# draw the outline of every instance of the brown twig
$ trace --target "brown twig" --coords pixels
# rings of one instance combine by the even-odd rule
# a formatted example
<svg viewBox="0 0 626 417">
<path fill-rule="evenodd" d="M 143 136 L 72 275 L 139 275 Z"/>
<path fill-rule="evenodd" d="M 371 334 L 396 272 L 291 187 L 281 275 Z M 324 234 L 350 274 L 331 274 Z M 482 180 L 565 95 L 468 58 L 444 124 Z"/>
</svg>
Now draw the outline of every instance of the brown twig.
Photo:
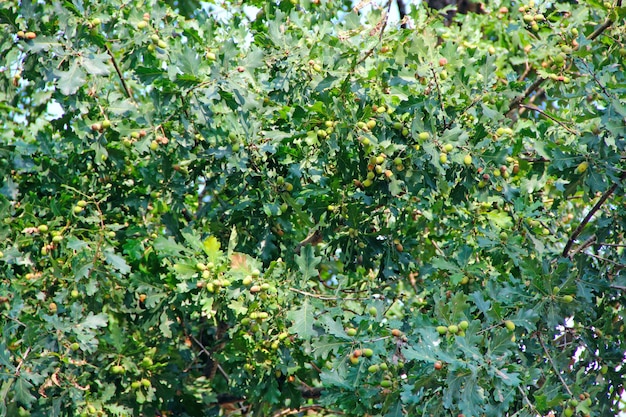
<svg viewBox="0 0 626 417">
<path fill-rule="evenodd" d="M 610 99 L 614 97 L 608 92 L 606 88 L 602 83 L 597 77 L 595 72 L 589 68 L 589 66 L 586 61 L 582 61 L 582 63 L 585 67 L 586 68 L 588 73 L 592 76 L 595 82 L 599 87 L 602 91 L 605 96 Z"/>
<path fill-rule="evenodd" d="M 540 334 L 536 333 L 535 334 L 535 335 L 540 344 L 543 349 L 546 356 L 551 364 L 554 371 L 567 391 L 570 396 L 574 396 L 571 390 L 564 379 L 563 378 L 560 371 L 556 366 L 553 359 L 545 345 L 542 339 Z"/>
<path fill-rule="evenodd" d="M 602 25 L 597 28 L 594 32 L 587 37 L 588 40 L 593 40 L 603 33 L 603 32 L 611 26 L 614 22 L 609 16 Z M 621 7 L 622 1 L 623 0 L 618 0 L 616 6 L 614 7 L 618 8 Z"/>
<path fill-rule="evenodd" d="M 304 406 L 295 409 L 287 409 L 276 412 L 272 417 L 281 417 L 296 414 L 300 414 L 309 410 L 313 411 L 316 410 L 324 410 L 323 406 L 315 404 Z M 343 414 L 342 412 L 334 411 L 333 410 L 333 414 Z"/>
<path fill-rule="evenodd" d="M 193 334 L 189 334 L 189 335 L 194 342 L 198 345 L 202 352 L 206 354 L 213 361 L 211 353 L 204 347 L 204 346 Z M 222 375 L 226 380 L 227 382 L 231 381 L 229 377 L 223 369 L 220 364 L 216 364 L 218 369 Z"/>
<path fill-rule="evenodd" d="M 380 31 L 377 44 L 371 48 L 354 64 L 352 68 L 349 72 L 350 73 L 358 66 L 362 63 L 370 56 L 371 56 L 376 49 L 382 41 L 382 38 L 388 22 L 389 11 L 391 6 L 392 1 L 389 0 L 387 7 L 387 11 L 384 15 L 382 19 L 375 27 L 370 30 L 370 34 L 373 36 L 376 32 L 376 31 Z"/>
<path fill-rule="evenodd" d="M 525 64 L 525 69 L 523 73 L 518 77 L 517 81 L 520 82 L 524 80 L 532 70 L 533 69 L 532 65 L 529 64 L 528 61 Z"/>
<path fill-rule="evenodd" d="M 513 113 L 527 97 L 528 97 L 546 80 L 543 78 L 537 78 L 521 95 L 516 97 L 509 105 L 509 110 L 507 113 L 507 117 L 511 117 Z M 597 28 L 594 32 L 587 37 L 588 40 L 594 40 L 614 23 L 614 22 L 609 16 L 602 25 Z M 621 7 L 622 0 L 618 0 L 615 7 Z"/>
<path fill-rule="evenodd" d="M 293 291 L 309 297 L 315 298 L 326 301 L 333 301 L 337 300 L 348 301 L 359 301 L 366 300 L 369 298 L 355 298 L 337 297 L 323 296 L 316 294 L 300 290 L 293 288 L 289 288 L 290 291 Z"/>
<path fill-rule="evenodd" d="M 386 27 L 388 22 L 388 19 L 392 3 L 392 0 L 388 0 L 387 7 L 387 9 L 383 18 L 383 22 L 380 28 L 379 39 L 379 44 L 382 40 L 382 38 Z"/>
<path fill-rule="evenodd" d="M 31 347 L 28 347 L 25 352 L 22 358 L 19 359 L 19 362 L 15 370 L 15 375 L 18 376 L 20 375 L 20 370 L 24 362 L 28 356 L 31 350 Z"/>
<path fill-rule="evenodd" d="M 545 89 L 541 88 L 538 88 L 532 96 L 528 100 L 527 106 L 528 105 L 534 105 L 535 102 L 545 94 Z M 518 114 L 521 115 L 527 110 L 520 105 L 519 107 Z"/>
<path fill-rule="evenodd" d="M 570 256 L 573 256 L 583 251 L 588 247 L 592 245 L 596 242 L 596 237 L 597 236 L 593 235 L 591 237 L 587 239 L 584 243 L 571 252 Z"/>
<path fill-rule="evenodd" d="M 471 103 L 464 108 L 458 115 L 457 117 L 463 116 L 465 114 L 473 107 L 484 98 L 484 93 L 481 94 L 481 95 L 473 99 Z M 450 128 L 452 124 L 452 121 L 444 123 L 443 129 L 444 131 Z"/>
<path fill-rule="evenodd" d="M 521 104 L 520 102 L 519 107 L 521 107 L 530 110 L 539 112 L 542 115 L 552 120 L 561 126 L 569 132 L 575 135 L 580 135 L 580 133 L 570 128 L 563 123 L 540 108 L 533 105 Z"/>
<path fill-rule="evenodd" d="M 363 0 L 353 7 L 353 11 L 356 13 L 357 13 L 362 9 L 367 6 L 373 1 L 371 0 Z"/>
<path fill-rule="evenodd" d="M 598 242 L 593 245 L 599 248 L 600 247 L 626 247 L 626 244 L 609 243 L 603 242 Z"/>
<path fill-rule="evenodd" d="M 438 96 L 438 100 L 440 103 L 444 119 L 446 114 L 445 110 L 444 101 L 443 103 L 441 91 L 437 78 L 437 75 L 434 69 L 431 66 L 431 71 L 433 75 L 433 79 L 436 87 Z M 445 122 L 444 125 L 447 125 L 447 122 Z"/>
<path fill-rule="evenodd" d="M 601 197 L 581 222 L 576 228 L 568 240 L 562 253 L 562 257 L 568 257 L 570 256 L 569 252 L 574 242 L 584 228 L 589 222 L 593 216 L 600 208 L 606 201 L 615 191 L 619 185 L 626 177 L 626 172 L 623 172 L 619 179 L 619 181 L 614 183 Z"/>
<path fill-rule="evenodd" d="M 519 386 L 517 387 L 526 403 L 528 403 L 527 404 L 531 411 L 532 410 L 534 414 L 538 414 L 537 410 L 529 399 L 524 390 L 521 386 Z"/>
<path fill-rule="evenodd" d="M 541 78 L 537 78 L 522 94 L 514 99 L 509 106 L 509 110 L 506 117 L 511 117 L 512 113 L 519 107 L 523 100 L 524 100 L 534 92 L 546 79 Z"/>
<path fill-rule="evenodd" d="M 445 256 L 445 253 L 434 240 L 431 239 L 431 243 L 435 249 L 441 256 Z"/>
<path fill-rule="evenodd" d="M 132 94 L 130 89 L 126 83 L 121 71 L 113 54 L 108 45 L 105 45 L 108 54 L 121 82 L 123 88 L 128 98 L 132 100 L 133 99 Z"/>
<path fill-rule="evenodd" d="M 612 264 L 616 266 L 620 269 L 626 268 L 626 265 L 606 258 L 601 256 L 589 253 L 584 253 L 587 255 L 599 260 Z"/>
</svg>

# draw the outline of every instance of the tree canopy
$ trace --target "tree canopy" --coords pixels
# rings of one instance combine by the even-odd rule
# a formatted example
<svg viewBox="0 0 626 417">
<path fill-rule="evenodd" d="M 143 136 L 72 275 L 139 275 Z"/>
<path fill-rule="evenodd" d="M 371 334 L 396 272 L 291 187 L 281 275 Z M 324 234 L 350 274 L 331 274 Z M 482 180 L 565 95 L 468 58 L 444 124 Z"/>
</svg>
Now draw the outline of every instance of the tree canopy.
<svg viewBox="0 0 626 417">
<path fill-rule="evenodd" d="M 0 402 L 0 415 L 39 416 L 312 416 L 607 416 L 623 410 L 625 342 L 626 116 L 626 9 L 620 1 L 490 1 L 476 13 L 460 14 L 412 4 L 401 22 L 390 19 L 392 2 L 342 2 L 334 0 L 234 1 L 180 4 L 146 0 L 20 2 L 0 1 Z"/>
</svg>

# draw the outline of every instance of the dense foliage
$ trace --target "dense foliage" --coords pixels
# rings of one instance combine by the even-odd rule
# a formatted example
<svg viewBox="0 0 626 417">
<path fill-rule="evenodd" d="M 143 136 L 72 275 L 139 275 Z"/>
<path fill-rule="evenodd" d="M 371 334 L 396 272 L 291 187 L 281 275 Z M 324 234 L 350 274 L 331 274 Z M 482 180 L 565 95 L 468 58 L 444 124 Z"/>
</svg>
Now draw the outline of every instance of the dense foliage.
<svg viewBox="0 0 626 417">
<path fill-rule="evenodd" d="M 617 415 L 624 386 L 626 258 L 626 201 L 623 184 L 626 174 L 626 35 L 622 2 L 564 1 L 488 1 L 483 14 L 447 15 L 414 5 L 406 22 L 391 22 L 386 3 L 355 10 L 335 1 L 225 2 L 181 15 L 162 2 L 137 0 L 78 1 L 0 2 L 0 252 L 0 416 L 208 416 L 230 413 L 236 415 L 457 416 Z"/>
</svg>

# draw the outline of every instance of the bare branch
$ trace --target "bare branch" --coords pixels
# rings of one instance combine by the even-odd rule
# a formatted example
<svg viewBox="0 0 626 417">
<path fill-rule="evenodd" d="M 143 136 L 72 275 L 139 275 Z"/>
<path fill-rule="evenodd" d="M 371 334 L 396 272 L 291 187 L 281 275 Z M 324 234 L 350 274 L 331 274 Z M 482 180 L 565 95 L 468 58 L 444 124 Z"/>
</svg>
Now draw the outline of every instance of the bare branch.
<svg viewBox="0 0 626 417">
<path fill-rule="evenodd" d="M 20 375 L 20 370 L 24 362 L 28 356 L 31 350 L 31 347 L 28 347 L 25 352 L 22 358 L 19 359 L 19 362 L 15 370 L 15 375 L 18 376 Z"/>
<path fill-rule="evenodd" d="M 380 44 L 382 42 L 382 38 L 388 22 L 389 12 L 393 1 L 389 0 L 387 6 L 387 11 L 383 15 L 382 19 L 375 27 L 370 30 L 370 36 L 374 36 L 379 31 L 379 35 L 378 42 L 362 56 L 362 58 L 357 61 L 350 72 L 355 68 L 366 60 L 370 56 L 371 56 L 376 49 Z"/>
<path fill-rule="evenodd" d="M 438 96 L 438 100 L 440 103 L 443 116 L 445 119 L 446 113 L 444 103 L 442 99 L 442 96 L 440 87 L 437 79 L 437 75 L 434 69 L 431 66 L 431 71 L 433 75 L 433 80 L 434 80 L 437 91 Z M 445 124 L 447 125 L 447 121 Z"/>
<path fill-rule="evenodd" d="M 626 247 L 626 244 L 609 243 L 605 242 L 597 242 L 599 243 L 594 243 L 594 246 L 599 247 Z"/>
</svg>

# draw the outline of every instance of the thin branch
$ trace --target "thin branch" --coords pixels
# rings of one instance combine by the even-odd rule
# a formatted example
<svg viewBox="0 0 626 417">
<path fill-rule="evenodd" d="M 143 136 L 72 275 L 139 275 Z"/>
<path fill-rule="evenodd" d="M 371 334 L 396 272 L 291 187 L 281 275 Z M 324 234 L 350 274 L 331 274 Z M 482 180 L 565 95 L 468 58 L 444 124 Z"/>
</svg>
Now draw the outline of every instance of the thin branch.
<svg viewBox="0 0 626 417">
<path fill-rule="evenodd" d="M 528 100 L 527 106 L 528 105 L 532 105 L 540 98 L 545 94 L 545 89 L 543 88 L 538 88 L 534 93 Z M 526 109 L 521 107 L 518 111 L 519 116 L 520 115 L 524 113 Z"/>
<path fill-rule="evenodd" d="M 615 22 L 609 17 L 607 17 L 607 18 L 603 24 L 599 27 L 591 34 L 586 38 L 589 40 L 593 40 L 596 38 L 612 25 Z M 615 8 L 619 8 L 622 4 L 622 0 L 618 0 L 615 6 Z"/>
<path fill-rule="evenodd" d="M 510 104 L 508 114 L 507 112 L 507 117 L 510 117 L 513 112 L 519 107 L 523 100 L 524 100 L 532 94 L 546 79 L 541 78 L 537 78 L 521 95 L 516 97 Z"/>
<path fill-rule="evenodd" d="M 570 237 L 564 248 L 562 253 L 562 257 L 568 257 L 571 248 L 574 242 L 584 228 L 589 222 L 593 216 L 606 201 L 615 191 L 619 185 L 626 177 L 626 171 L 620 177 L 619 181 L 614 183 L 602 196 L 585 217 L 582 221 L 576 228 Z"/>
<path fill-rule="evenodd" d="M 387 7 L 387 11 L 384 15 L 382 19 L 375 27 L 370 30 L 370 35 L 372 36 L 378 31 L 380 31 L 379 36 L 378 42 L 361 57 L 353 66 L 349 74 L 358 66 L 366 60 L 370 56 L 371 56 L 376 49 L 380 44 L 382 42 L 382 38 L 388 22 L 388 18 L 391 5 L 391 0 L 388 1 Z"/>
<path fill-rule="evenodd" d="M 626 265 L 624 264 L 619 263 L 606 258 L 602 257 L 601 256 L 589 253 L 585 253 L 585 254 L 594 258 L 600 260 L 604 262 L 610 263 L 617 266 L 621 269 L 626 268 Z"/>
<path fill-rule="evenodd" d="M 597 77 L 596 73 L 591 69 L 590 68 L 586 61 L 582 61 L 582 63 L 585 67 L 587 70 L 588 74 L 590 74 L 593 78 L 595 82 L 599 87 L 607 98 L 612 99 L 613 97 L 609 93 L 606 88 L 602 83 Z"/>
<path fill-rule="evenodd" d="M 327 296 L 323 296 L 316 294 L 300 290 L 293 288 L 289 288 L 289 290 L 299 293 L 303 295 L 315 298 L 326 301 L 334 301 L 338 300 L 347 301 L 357 301 L 366 300 L 369 298 L 353 298 L 339 297 L 335 296 L 333 297 Z"/>
<path fill-rule="evenodd" d="M 446 114 L 445 110 L 444 101 L 443 103 L 441 91 L 437 78 L 437 75 L 434 69 L 431 66 L 431 71 L 433 75 L 433 80 L 434 80 L 437 91 L 438 96 L 438 100 L 440 103 L 444 119 Z M 447 126 L 447 122 L 443 124 Z"/>
<path fill-rule="evenodd" d="M 445 253 L 434 240 L 431 239 L 431 243 L 435 249 L 441 256 L 445 256 Z"/>
<path fill-rule="evenodd" d="M 538 412 L 532 403 L 528 398 L 524 390 L 521 386 L 519 386 L 517 387 L 528 406 L 533 413 L 538 414 Z"/>
<path fill-rule="evenodd" d="M 212 355 L 211 354 L 204 346 L 193 334 L 189 334 L 189 335 L 194 342 L 200 347 L 201 351 L 207 355 L 208 357 L 212 359 Z M 217 368 L 228 383 L 230 379 L 219 363 L 217 363 Z"/>
<path fill-rule="evenodd" d="M 406 4 L 405 4 L 404 0 L 397 0 L 396 2 L 398 9 L 399 16 L 401 23 L 401 27 L 403 28 L 407 28 L 406 24 L 408 20 L 408 16 Z"/>
<path fill-rule="evenodd" d="M 132 94 L 130 89 L 126 83 L 121 71 L 113 54 L 108 45 L 105 45 L 108 54 L 121 82 L 123 88 L 128 98 L 132 100 L 133 99 Z"/>
<path fill-rule="evenodd" d="M 519 107 L 539 112 L 542 115 L 552 120 L 561 126 L 569 132 L 575 135 L 580 135 L 580 133 L 572 129 L 567 126 L 562 122 L 538 107 L 533 105 L 521 104 L 519 104 Z"/>
<path fill-rule="evenodd" d="M 20 375 L 20 370 L 24 362 L 28 356 L 31 350 L 31 347 L 28 347 L 25 352 L 22 358 L 19 359 L 19 362 L 17 366 L 15 371 L 15 375 L 18 376 Z"/>
<path fill-rule="evenodd" d="M 589 238 L 581 245 L 577 248 L 571 252 L 570 256 L 573 256 L 583 251 L 588 247 L 592 245 L 596 242 L 596 238 L 595 234 Z"/>
<path fill-rule="evenodd" d="M 234 397 L 229 394 L 226 394 L 227 399 L 225 400 L 222 396 L 222 400 L 220 400 L 220 395 L 217 396 L 218 404 L 222 407 L 227 404 L 237 404 L 239 410 L 247 410 L 248 408 L 244 402 L 245 398 Z M 202 344 L 192 335 L 190 335 L 194 341 L 202 350 L 205 354 L 211 358 L 210 352 L 208 352 Z M 219 363 L 215 362 L 217 368 L 224 377 L 228 383 L 230 383 L 230 379 L 223 369 Z"/>
<path fill-rule="evenodd" d="M 524 80 L 532 70 L 533 69 L 532 65 L 529 64 L 527 60 L 525 64 L 525 69 L 523 73 L 518 77 L 517 81 L 520 82 Z"/>
<path fill-rule="evenodd" d="M 388 0 L 387 7 L 387 9 L 384 16 L 382 25 L 380 28 L 379 39 L 379 43 L 382 42 L 382 38 L 387 25 L 391 7 L 392 5 L 392 0 Z"/>
<path fill-rule="evenodd" d="M 563 378 L 560 371 L 556 366 L 556 365 L 553 360 L 542 339 L 540 334 L 536 333 L 535 335 L 537 339 L 542 347 L 546 356 L 550 362 L 554 371 L 569 394 L 570 396 L 574 396 L 571 390 L 564 379 Z"/>
<path fill-rule="evenodd" d="M 519 107 L 521 103 L 535 91 L 545 80 L 544 78 L 538 78 L 521 94 L 523 95 L 518 96 L 510 103 L 509 110 L 507 113 L 507 117 L 511 117 L 513 112 Z M 586 38 L 589 40 L 593 40 L 596 38 L 612 25 L 614 22 L 611 18 L 607 18 L 606 21 L 591 34 Z M 615 7 L 621 7 L 622 0 L 618 0 Z"/>
<path fill-rule="evenodd" d="M 353 7 L 353 11 L 356 13 L 357 13 L 362 9 L 370 4 L 373 0 L 363 0 Z"/>
<path fill-rule="evenodd" d="M 481 94 L 481 95 L 473 99 L 471 103 L 464 108 L 458 115 L 457 117 L 460 117 L 467 113 L 468 111 L 484 98 L 484 93 Z M 444 131 L 450 128 L 452 124 L 452 121 L 448 122 L 446 122 L 443 127 Z"/>
<path fill-rule="evenodd" d="M 276 412 L 272 417 L 281 417 L 296 414 L 300 414 L 305 412 L 309 410 L 313 411 L 316 410 L 326 410 L 323 406 L 315 404 L 304 406 L 296 409 L 287 409 Z M 333 410 L 333 414 L 343 414 L 342 412 L 334 411 Z"/>
<path fill-rule="evenodd" d="M 597 242 L 599 243 L 595 243 L 594 246 L 599 247 L 626 247 L 626 244 L 607 243 L 605 242 Z"/>
<path fill-rule="evenodd" d="M 2 316 L 6 318 L 15 322 L 24 327 L 27 327 L 27 325 L 23 323 L 19 320 L 4 313 L 0 313 L 0 316 Z"/>
</svg>

